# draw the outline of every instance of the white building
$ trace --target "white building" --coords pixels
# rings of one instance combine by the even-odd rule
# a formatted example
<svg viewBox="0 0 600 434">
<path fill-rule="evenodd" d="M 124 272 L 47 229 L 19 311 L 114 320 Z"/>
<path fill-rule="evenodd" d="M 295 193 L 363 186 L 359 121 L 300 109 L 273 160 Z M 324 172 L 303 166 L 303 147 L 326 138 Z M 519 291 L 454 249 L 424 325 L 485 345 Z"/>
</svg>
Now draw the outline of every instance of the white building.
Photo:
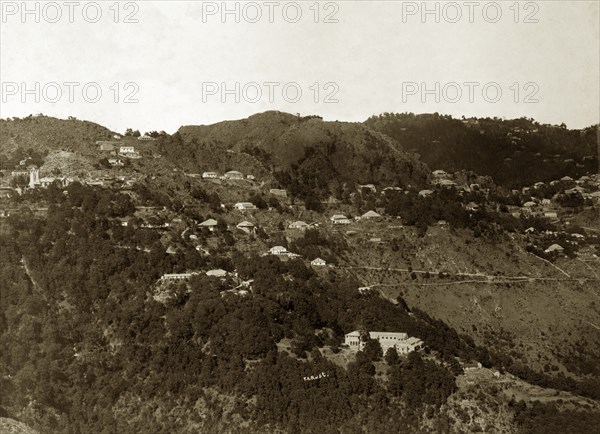
<svg viewBox="0 0 600 434">
<path fill-rule="evenodd" d="M 337 215 L 333 215 L 330 219 L 333 225 L 341 224 L 350 224 L 351 222 L 349 218 L 348 219 L 345 215 L 339 214 L 335 214 Z"/>
<path fill-rule="evenodd" d="M 385 332 L 369 332 L 370 339 L 378 341 L 384 354 L 386 353 L 388 349 L 394 347 L 399 354 L 406 354 L 423 348 L 424 344 L 421 340 L 415 337 L 408 337 L 407 333 Z M 352 349 L 357 351 L 363 349 L 366 343 L 361 339 L 361 335 L 359 331 L 354 331 L 345 335 L 345 344 L 347 345 Z"/>
<path fill-rule="evenodd" d="M 269 249 L 269 253 L 272 255 L 278 255 L 276 256 L 283 255 L 288 255 L 288 253 L 289 253 L 285 247 L 281 246 L 275 246 Z"/>
<path fill-rule="evenodd" d="M 222 278 L 227 276 L 228 272 L 222 269 L 215 269 L 207 272 L 206 273 L 207 276 L 216 277 Z"/>
<path fill-rule="evenodd" d="M 376 219 L 381 218 L 381 215 L 374 211 L 370 210 L 369 211 L 362 215 L 361 218 L 362 219 Z"/>
<path fill-rule="evenodd" d="M 160 279 L 164 281 L 169 280 L 186 280 L 190 278 L 194 275 L 198 274 L 198 272 L 192 272 L 188 273 L 178 273 L 164 274 Z"/>
<path fill-rule="evenodd" d="M 291 223 L 288 227 L 291 229 L 295 229 L 304 230 L 308 228 L 309 226 L 306 222 L 302 221 L 298 221 Z"/>
<path fill-rule="evenodd" d="M 287 193 L 286 190 L 282 189 L 270 189 L 269 192 L 270 194 L 281 197 L 287 197 Z"/>
<path fill-rule="evenodd" d="M 545 253 L 553 253 L 555 252 L 560 254 L 561 253 L 565 250 L 564 249 L 561 245 L 557 244 L 553 244 L 545 250 Z"/>
<path fill-rule="evenodd" d="M 242 180 L 244 179 L 244 175 L 241 172 L 237 171 L 229 171 L 224 174 L 224 178 L 230 180 Z"/>
<path fill-rule="evenodd" d="M 214 219 L 209 219 L 199 224 L 199 226 L 207 228 L 212 232 L 217 228 L 218 222 Z"/>
<path fill-rule="evenodd" d="M 317 258 L 312 261 L 311 260 L 311 265 L 314 266 L 325 266 L 327 265 L 326 261 L 320 258 Z"/>
<path fill-rule="evenodd" d="M 140 156 L 133 146 L 120 146 L 119 149 L 119 155 L 120 155 L 127 158 L 140 158 Z"/>
<path fill-rule="evenodd" d="M 253 223 L 246 221 L 241 221 L 236 227 L 241 230 L 247 233 L 250 233 L 254 231 L 255 230 L 255 226 Z"/>
<path fill-rule="evenodd" d="M 202 178 L 205 179 L 214 179 L 218 178 L 218 173 L 214 172 L 205 172 L 202 174 Z"/>
<path fill-rule="evenodd" d="M 239 202 L 234 205 L 234 209 L 241 211 L 253 211 L 258 209 L 253 203 L 247 202 Z"/>
</svg>

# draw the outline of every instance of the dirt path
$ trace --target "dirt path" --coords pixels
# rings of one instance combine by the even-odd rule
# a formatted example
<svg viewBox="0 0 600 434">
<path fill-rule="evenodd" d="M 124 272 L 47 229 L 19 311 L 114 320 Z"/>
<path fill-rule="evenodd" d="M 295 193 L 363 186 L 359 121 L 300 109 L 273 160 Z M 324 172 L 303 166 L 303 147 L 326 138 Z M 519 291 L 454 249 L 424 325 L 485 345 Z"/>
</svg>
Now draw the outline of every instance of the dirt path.
<svg viewBox="0 0 600 434">
<path fill-rule="evenodd" d="M 24 256 L 20 259 L 26 274 L 32 283 L 33 287 L 33 289 L 41 295 L 46 302 L 48 302 L 47 296 L 33 277 Z"/>
</svg>

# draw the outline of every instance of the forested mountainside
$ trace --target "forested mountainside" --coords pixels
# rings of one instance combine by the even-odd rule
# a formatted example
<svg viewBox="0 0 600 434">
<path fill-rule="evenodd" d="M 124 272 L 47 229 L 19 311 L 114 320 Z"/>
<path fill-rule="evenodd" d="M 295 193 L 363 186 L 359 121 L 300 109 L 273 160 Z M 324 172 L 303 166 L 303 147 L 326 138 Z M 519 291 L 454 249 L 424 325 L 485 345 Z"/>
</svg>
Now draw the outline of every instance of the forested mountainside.
<svg viewBox="0 0 600 434">
<path fill-rule="evenodd" d="M 223 158 L 232 158 L 230 154 L 242 154 L 247 156 L 250 173 L 272 172 L 278 184 L 304 199 L 322 199 L 332 195 L 340 196 L 346 185 L 374 183 L 378 185 L 425 186 L 429 172 L 426 166 L 417 160 L 412 154 L 405 152 L 390 138 L 356 123 L 324 122 L 321 118 L 313 116 L 304 118 L 280 112 L 265 112 L 242 120 L 224 122 L 208 126 L 185 126 L 161 148 L 163 154 L 175 162 L 182 162 L 186 167 L 209 170 L 218 169 L 225 171 L 232 165 Z"/>
<path fill-rule="evenodd" d="M 44 152 L 33 142 L 22 142 L 18 151 L 27 165 L 36 158 L 40 180 L 31 183 L 20 174 L 29 167 L 9 158 L 0 180 L 0 427 L 56 433 L 195 433 L 199 432 L 348 433 L 413 432 L 588 433 L 600 426 L 600 333 L 598 296 L 600 253 L 600 176 L 561 177 L 511 190 L 471 171 L 433 172 L 395 141 L 364 126 L 270 112 L 243 120 L 203 127 L 184 127 L 172 136 L 162 134 L 147 142 L 113 137 L 109 152 L 94 142 L 107 140 L 104 130 L 82 142 L 82 150 Z M 423 348 L 405 354 L 386 351 L 367 332 L 400 332 L 423 342 Z M 86 164 L 86 170 L 66 172 L 55 163 L 61 152 L 69 155 L 70 165 Z M 345 343 L 345 335 L 357 330 L 367 344 L 360 352 Z M 120 152 L 121 143 L 137 151 Z M 65 137 L 73 137 L 65 120 Z"/>
<path fill-rule="evenodd" d="M 468 169 L 481 175 L 492 176 L 495 182 L 508 187 L 529 185 L 540 181 L 545 182 L 565 176 L 577 177 L 596 172 L 598 167 L 598 125 L 581 130 L 569 130 L 564 126 L 544 125 L 527 118 L 508 120 L 485 118 L 454 119 L 450 116 L 431 114 L 416 115 L 411 113 L 393 114 L 387 113 L 369 118 L 365 123 L 370 129 L 384 133 L 394 139 L 406 150 L 418 153 L 423 161 L 433 170 L 440 169 L 452 172 Z"/>
</svg>

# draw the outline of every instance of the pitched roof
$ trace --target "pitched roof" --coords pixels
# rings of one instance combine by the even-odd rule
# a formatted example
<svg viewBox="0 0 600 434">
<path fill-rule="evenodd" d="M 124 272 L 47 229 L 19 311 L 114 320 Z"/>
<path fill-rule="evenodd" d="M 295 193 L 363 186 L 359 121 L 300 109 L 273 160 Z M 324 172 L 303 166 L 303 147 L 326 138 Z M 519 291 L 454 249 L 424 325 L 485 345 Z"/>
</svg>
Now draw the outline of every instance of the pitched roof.
<svg viewBox="0 0 600 434">
<path fill-rule="evenodd" d="M 219 223 L 214 219 L 208 219 L 200 224 L 200 226 L 215 226 Z"/>
<path fill-rule="evenodd" d="M 544 251 L 546 252 L 563 251 L 564 249 L 563 247 L 558 244 L 553 244 Z"/>
<path fill-rule="evenodd" d="M 361 216 L 363 217 L 361 218 L 377 218 L 381 217 L 381 215 L 372 210 L 370 210 Z"/>
</svg>

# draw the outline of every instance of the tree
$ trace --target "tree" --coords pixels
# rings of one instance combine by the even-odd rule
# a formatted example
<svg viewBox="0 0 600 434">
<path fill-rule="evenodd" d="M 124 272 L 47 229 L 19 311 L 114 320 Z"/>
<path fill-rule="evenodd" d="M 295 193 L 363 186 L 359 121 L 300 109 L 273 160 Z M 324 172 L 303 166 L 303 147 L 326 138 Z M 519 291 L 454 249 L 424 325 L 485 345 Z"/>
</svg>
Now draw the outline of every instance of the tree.
<svg viewBox="0 0 600 434">
<path fill-rule="evenodd" d="M 395 366 L 395 365 L 399 364 L 400 360 L 397 351 L 395 347 L 391 347 L 386 351 L 385 358 L 386 363 L 391 366 Z"/>
<path fill-rule="evenodd" d="M 372 361 L 380 361 L 383 354 L 381 346 L 378 340 L 374 339 L 368 339 L 365 344 L 363 351 L 368 358 Z"/>
</svg>

